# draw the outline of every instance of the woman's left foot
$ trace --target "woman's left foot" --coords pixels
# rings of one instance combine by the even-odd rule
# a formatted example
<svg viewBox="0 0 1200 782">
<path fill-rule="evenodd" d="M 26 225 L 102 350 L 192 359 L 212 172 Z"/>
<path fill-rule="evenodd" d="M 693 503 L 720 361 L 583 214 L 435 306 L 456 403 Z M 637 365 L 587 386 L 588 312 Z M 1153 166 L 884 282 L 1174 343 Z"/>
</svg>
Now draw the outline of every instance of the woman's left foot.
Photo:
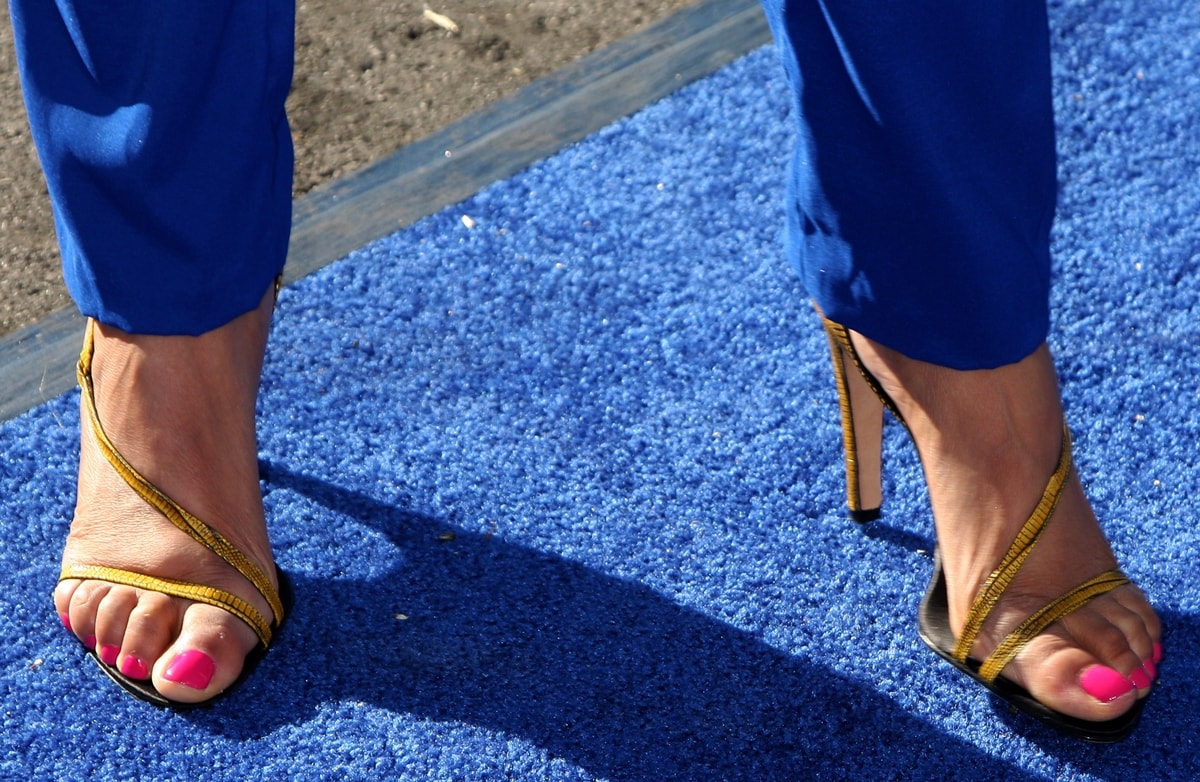
<svg viewBox="0 0 1200 782">
<path fill-rule="evenodd" d="M 898 407 L 916 442 L 928 483 L 947 586 L 951 630 L 959 638 L 975 598 L 1038 503 L 1061 454 L 1063 414 L 1056 375 L 1048 348 L 1044 345 L 1022 361 L 992 370 L 958 371 L 914 360 L 853 333 L 852 340 L 862 361 Z M 1160 621 L 1141 591 L 1131 583 L 1095 598 L 1050 626 L 1027 645 L 1002 674 L 1052 710 L 1094 723 L 1120 717 L 1149 692 L 1162 653 Z M 1092 577 L 1118 566 L 1073 468 L 1044 534 L 992 611 L 969 655 L 982 661 L 1027 617 Z"/>
</svg>

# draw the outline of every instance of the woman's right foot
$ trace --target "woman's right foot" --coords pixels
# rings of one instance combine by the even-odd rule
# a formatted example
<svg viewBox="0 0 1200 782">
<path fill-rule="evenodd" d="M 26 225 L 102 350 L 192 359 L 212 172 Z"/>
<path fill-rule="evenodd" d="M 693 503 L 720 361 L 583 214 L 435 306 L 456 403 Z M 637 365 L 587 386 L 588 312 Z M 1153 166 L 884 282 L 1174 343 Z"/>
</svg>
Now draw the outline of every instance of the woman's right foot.
<svg viewBox="0 0 1200 782">
<path fill-rule="evenodd" d="M 274 297 L 268 291 L 258 309 L 199 337 L 163 337 L 128 334 L 113 328 L 95 324 L 92 372 L 98 417 L 113 445 L 145 478 L 244 552 L 278 588 L 258 481 L 255 405 Z M 260 643 L 257 634 L 244 622 L 221 608 L 144 589 L 85 578 L 62 580 L 54 592 L 54 604 L 65 626 L 106 663 L 132 679 L 149 680 L 163 697 L 191 704 L 213 698 L 239 677 L 246 655 Z M 63 564 L 100 566 L 215 587 L 239 596 L 269 620 L 274 615 L 266 599 L 238 571 L 176 527 L 130 488 L 101 452 L 84 409 L 77 504 L 63 556 Z"/>
</svg>

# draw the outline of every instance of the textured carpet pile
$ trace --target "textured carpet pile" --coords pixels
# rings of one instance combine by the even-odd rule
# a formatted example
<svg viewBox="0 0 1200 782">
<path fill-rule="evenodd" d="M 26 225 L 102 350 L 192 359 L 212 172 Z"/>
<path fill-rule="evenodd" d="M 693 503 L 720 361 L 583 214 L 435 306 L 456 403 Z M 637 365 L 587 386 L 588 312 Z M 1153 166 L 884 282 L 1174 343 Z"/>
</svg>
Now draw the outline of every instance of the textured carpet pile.
<svg viewBox="0 0 1200 782">
<path fill-rule="evenodd" d="M 1066 739 L 1005 708 L 921 646 L 914 612 L 931 571 L 932 525 L 916 455 L 898 425 L 888 428 L 885 518 L 864 529 L 845 520 L 837 408 L 823 334 L 781 252 L 782 188 L 791 135 L 786 90 L 772 49 L 759 51 L 547 160 L 285 289 L 280 302 L 260 403 L 262 481 L 277 558 L 296 583 L 297 607 L 276 646 L 246 686 L 210 709 L 179 715 L 133 701 L 104 679 L 57 623 L 49 599 L 73 506 L 78 394 L 70 393 L 0 426 L 0 779 L 746 780 L 865 779 L 1192 779 L 1199 765 L 1200 683 L 1187 677 L 1200 648 L 1198 621 L 1200 368 L 1200 4 L 1072 1 L 1052 5 L 1062 196 L 1057 228 L 1053 334 L 1080 471 L 1126 571 L 1142 585 L 1165 619 L 1167 659 L 1141 728 L 1127 743 L 1101 748 Z"/>
</svg>

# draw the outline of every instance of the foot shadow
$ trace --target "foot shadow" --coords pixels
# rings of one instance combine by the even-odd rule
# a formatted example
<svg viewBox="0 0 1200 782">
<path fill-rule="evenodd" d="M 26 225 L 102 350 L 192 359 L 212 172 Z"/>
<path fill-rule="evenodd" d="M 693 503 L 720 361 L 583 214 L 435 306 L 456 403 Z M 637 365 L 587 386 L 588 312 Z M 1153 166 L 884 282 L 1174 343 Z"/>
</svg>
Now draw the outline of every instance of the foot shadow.
<svg viewBox="0 0 1200 782">
<path fill-rule="evenodd" d="M 888 778 L 954 778 L 956 769 L 987 767 L 1005 778 L 1020 779 L 1026 774 L 910 715 L 871 687 L 770 647 L 754 635 L 687 608 L 642 585 L 599 573 L 578 563 L 481 534 L 454 529 L 445 523 L 270 463 L 263 466 L 269 488 L 289 491 L 382 533 L 399 551 L 385 576 L 364 583 L 293 570 L 298 609 L 253 680 L 222 707 L 190 717 L 211 731 L 247 740 L 302 721 L 327 704 L 381 709 L 423 720 L 459 722 L 521 738 L 600 777 L 641 782 L 681 779 L 774 780 L 851 776 L 886 769 Z M 407 619 L 396 619 L 396 605 L 406 607 Z"/>
<path fill-rule="evenodd" d="M 875 521 L 861 525 L 862 533 L 871 539 L 880 541 L 901 550 L 926 556 L 931 560 L 936 544 L 933 539 L 889 525 L 882 521 Z"/>
</svg>

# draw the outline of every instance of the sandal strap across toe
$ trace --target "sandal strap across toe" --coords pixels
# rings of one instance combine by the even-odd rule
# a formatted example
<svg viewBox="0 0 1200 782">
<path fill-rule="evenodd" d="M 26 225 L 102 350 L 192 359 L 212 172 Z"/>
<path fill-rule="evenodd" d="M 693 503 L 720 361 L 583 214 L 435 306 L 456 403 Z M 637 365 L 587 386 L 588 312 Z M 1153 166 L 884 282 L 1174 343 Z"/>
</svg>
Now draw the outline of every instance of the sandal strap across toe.
<svg viewBox="0 0 1200 782">
<path fill-rule="evenodd" d="M 1075 587 L 1029 616 L 1014 630 L 981 662 L 970 657 L 969 652 L 989 614 L 998 603 L 1051 519 L 1072 467 L 1069 434 L 1064 425 L 1063 449 L 1058 467 L 1048 483 L 1041 501 L 1020 532 L 999 567 L 991 574 L 972 605 L 963 631 L 956 639 L 950 626 L 948 596 L 939 554 L 935 554 L 934 574 L 919 610 L 918 629 L 922 641 L 937 654 L 1012 706 L 1068 735 L 1094 742 L 1115 742 L 1128 736 L 1138 723 L 1146 700 L 1140 699 L 1125 713 L 1109 721 L 1089 721 L 1063 714 L 1044 705 L 1018 684 L 1000 675 L 1028 644 L 1054 623 L 1093 599 L 1131 582 L 1119 569 L 1108 570 Z"/>
<path fill-rule="evenodd" d="M 1091 579 L 1060 597 L 1029 617 L 1002 641 L 980 667 L 979 675 L 985 682 L 993 683 L 1004 668 L 1013 661 L 1025 646 L 1055 622 L 1081 607 L 1094 598 L 1132 582 L 1119 570 L 1109 570 Z"/>
<path fill-rule="evenodd" d="M 283 572 L 276 569 L 282 590 L 276 589 L 264 571 L 231 542 L 209 525 L 189 512 L 138 472 L 117 449 L 108 437 L 99 419 L 91 368 L 94 351 L 94 322 L 89 319 L 84 344 L 77 367 L 77 375 L 88 423 L 105 458 L 127 485 L 142 499 L 157 510 L 177 528 L 215 554 L 239 573 L 261 594 L 270 607 L 272 618 L 268 619 L 248 601 L 228 591 L 207 585 L 158 577 L 132 571 L 98 565 L 68 564 L 61 569 L 59 580 L 96 580 L 143 589 L 207 604 L 225 610 L 245 623 L 254 631 L 260 642 L 259 652 L 265 651 L 283 621 L 291 598 Z M 107 674 L 133 694 L 160 705 L 183 706 L 161 697 L 148 683 L 130 679 L 109 666 L 99 663 Z M 245 674 L 256 660 L 248 658 Z"/>
<path fill-rule="evenodd" d="M 961 662 L 965 662 L 974 643 L 986 620 L 1016 576 L 1043 533 L 1060 499 L 1072 467 L 1070 433 L 1064 423 L 1063 439 L 1056 468 L 1045 488 L 1038 504 L 1017 535 L 1001 562 L 985 581 L 969 610 L 966 622 L 954 649 L 954 657 Z"/>
<path fill-rule="evenodd" d="M 974 643 L 988 618 L 1040 539 L 1055 511 L 1072 469 L 1071 439 L 1069 430 L 1064 423 L 1060 454 L 1057 466 L 1048 483 L 1038 504 L 1021 529 L 999 565 L 984 582 L 969 611 L 963 630 L 954 644 L 952 655 L 961 665 L 966 663 Z M 979 667 L 977 675 L 987 683 L 993 683 L 1006 666 L 1013 661 L 1025 646 L 1053 623 L 1097 597 L 1131 581 L 1118 570 L 1109 570 L 1083 583 L 1037 611 L 1004 639 Z"/>
<path fill-rule="evenodd" d="M 272 625 L 248 602 L 234 594 L 217 588 L 184 581 L 159 578 L 131 571 L 101 566 L 81 565 L 70 565 L 63 568 L 60 574 L 60 580 L 73 579 L 102 581 L 157 592 L 171 596 L 203 603 L 220 608 L 234 615 L 253 629 L 264 647 L 270 644 L 273 631 Z"/>
</svg>

